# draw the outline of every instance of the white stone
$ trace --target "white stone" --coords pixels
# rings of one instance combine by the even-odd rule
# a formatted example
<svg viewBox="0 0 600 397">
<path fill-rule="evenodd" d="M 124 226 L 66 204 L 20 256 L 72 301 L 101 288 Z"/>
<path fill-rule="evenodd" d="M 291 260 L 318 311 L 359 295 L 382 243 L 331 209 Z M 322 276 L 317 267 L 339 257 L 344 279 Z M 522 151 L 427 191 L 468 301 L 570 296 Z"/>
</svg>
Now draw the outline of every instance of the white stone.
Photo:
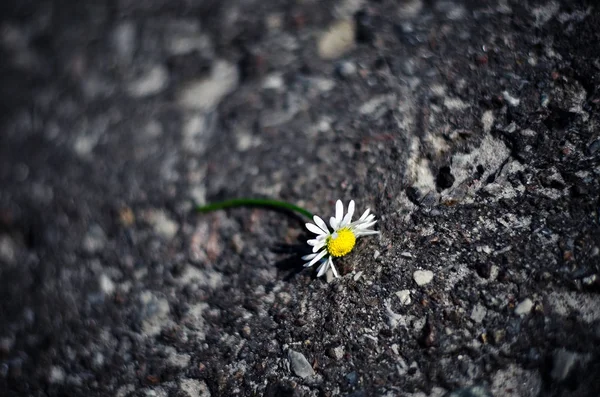
<svg viewBox="0 0 600 397">
<path fill-rule="evenodd" d="M 203 185 L 198 185 L 191 188 L 190 191 L 189 195 L 193 201 L 194 205 L 205 205 L 206 203 L 206 186 L 202 184 Z"/>
<path fill-rule="evenodd" d="M 423 0 L 408 0 L 406 1 L 399 2 L 398 9 L 398 16 L 403 19 L 411 19 L 419 14 L 423 7 Z"/>
<path fill-rule="evenodd" d="M 349 20 L 343 20 L 336 22 L 329 27 L 328 31 L 321 36 L 317 44 L 319 56 L 323 59 L 329 60 L 336 59 L 340 57 L 355 47 L 355 26 L 353 22 Z"/>
<path fill-rule="evenodd" d="M 472 310 L 470 317 L 473 321 L 477 323 L 481 323 L 485 317 L 487 313 L 487 309 L 482 305 L 481 304 L 477 304 Z"/>
<path fill-rule="evenodd" d="M 525 129 L 520 131 L 520 134 L 527 137 L 534 137 L 538 134 L 536 132 L 530 129 Z"/>
<path fill-rule="evenodd" d="M 515 309 L 515 314 L 520 315 L 518 316 L 526 315 L 530 313 L 533 307 L 533 302 L 531 299 L 527 298 L 517 305 Z"/>
<path fill-rule="evenodd" d="M 399 299 L 401 304 L 405 305 L 409 305 L 412 301 L 411 299 L 411 295 L 410 290 L 400 290 L 402 291 L 398 291 L 395 293 L 396 295 Z"/>
<path fill-rule="evenodd" d="M 353 280 L 356 281 L 358 281 L 361 277 L 363 275 L 363 271 L 361 271 L 357 272 L 353 277 Z"/>
<path fill-rule="evenodd" d="M 180 380 L 180 387 L 183 392 L 189 397 L 210 397 L 211 394 L 205 382 L 194 379 L 189 379 L 188 378 Z"/>
<path fill-rule="evenodd" d="M 65 373 L 62 367 L 56 366 L 52 366 L 50 372 L 49 379 L 50 383 L 63 383 L 65 379 Z"/>
<path fill-rule="evenodd" d="M 444 100 L 444 105 L 447 109 L 452 110 L 461 110 L 466 109 L 470 107 L 470 105 L 457 98 L 446 97 Z"/>
<path fill-rule="evenodd" d="M 173 220 L 163 211 L 155 211 L 150 214 L 149 220 L 153 227 L 155 232 L 161 236 L 167 239 L 171 239 L 175 236 L 179 229 L 179 225 Z"/>
<path fill-rule="evenodd" d="M 519 105 L 520 103 L 520 99 L 518 98 L 513 97 L 508 91 L 503 91 L 503 93 L 502 93 L 504 98 L 508 103 L 511 106 L 515 107 Z"/>
<path fill-rule="evenodd" d="M 6 263 L 10 264 L 14 264 L 16 260 L 17 247 L 13 239 L 8 235 L 2 235 L 0 238 L 0 260 Z"/>
<path fill-rule="evenodd" d="M 162 91 L 166 88 L 168 82 L 169 76 L 167 69 L 161 65 L 155 65 L 145 73 L 138 78 L 127 85 L 127 92 L 132 96 L 137 98 L 150 96 L 158 93 Z"/>
<path fill-rule="evenodd" d="M 260 146 L 262 142 L 260 138 L 255 136 L 250 133 L 242 131 L 239 131 L 235 134 L 236 138 L 236 149 L 241 152 L 245 152 L 252 148 Z"/>
<path fill-rule="evenodd" d="M 314 375 L 314 371 L 312 367 L 306 358 L 302 353 L 290 350 L 288 352 L 288 359 L 290 362 L 291 367 L 294 373 L 298 376 L 302 378 L 306 378 Z"/>
<path fill-rule="evenodd" d="M 283 77 L 282 73 L 271 73 L 264 78 L 262 86 L 263 89 L 267 89 L 279 91 L 283 88 L 285 83 Z"/>
<path fill-rule="evenodd" d="M 344 350 L 343 346 L 338 346 L 333 349 L 333 353 L 334 357 L 338 360 L 340 360 L 343 358 L 344 354 Z"/>
<path fill-rule="evenodd" d="M 107 295 L 111 295 L 115 290 L 115 286 L 113 282 L 106 274 L 102 274 L 100 277 L 99 282 L 100 287 L 103 292 Z"/>
<path fill-rule="evenodd" d="M 357 70 L 356 64 L 350 61 L 346 61 L 341 63 L 338 67 L 339 74 L 343 77 L 349 78 L 350 77 L 356 74 Z"/>
<path fill-rule="evenodd" d="M 226 95 L 230 93 L 238 86 L 239 80 L 239 73 L 238 69 L 235 65 L 223 60 L 219 60 L 213 66 L 210 77 L 204 79 L 192 81 L 183 87 L 178 94 L 178 102 L 184 107 L 189 109 L 207 111 L 216 107 Z"/>
<path fill-rule="evenodd" d="M 432 271 L 426 270 L 418 270 L 413 273 L 413 277 L 418 286 L 422 286 L 427 284 L 431 282 L 433 278 L 434 274 Z"/>
<path fill-rule="evenodd" d="M 493 125 L 494 119 L 493 111 L 489 110 L 488 110 L 483 113 L 481 120 L 483 125 L 483 129 L 485 133 L 489 133 L 490 132 Z"/>
</svg>

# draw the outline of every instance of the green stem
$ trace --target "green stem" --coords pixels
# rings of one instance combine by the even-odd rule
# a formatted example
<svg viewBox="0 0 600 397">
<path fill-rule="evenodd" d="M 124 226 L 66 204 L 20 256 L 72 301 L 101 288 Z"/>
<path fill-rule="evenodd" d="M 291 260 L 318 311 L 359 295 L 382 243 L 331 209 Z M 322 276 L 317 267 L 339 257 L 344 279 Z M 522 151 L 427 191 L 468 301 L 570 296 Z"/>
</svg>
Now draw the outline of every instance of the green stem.
<svg viewBox="0 0 600 397">
<path fill-rule="evenodd" d="M 218 202 L 196 207 L 196 211 L 199 212 L 204 213 L 222 209 L 245 206 L 253 206 L 268 207 L 287 210 L 299 213 L 309 218 L 313 217 L 312 213 L 302 208 L 287 202 L 269 199 L 241 198 L 237 198 Z"/>
</svg>

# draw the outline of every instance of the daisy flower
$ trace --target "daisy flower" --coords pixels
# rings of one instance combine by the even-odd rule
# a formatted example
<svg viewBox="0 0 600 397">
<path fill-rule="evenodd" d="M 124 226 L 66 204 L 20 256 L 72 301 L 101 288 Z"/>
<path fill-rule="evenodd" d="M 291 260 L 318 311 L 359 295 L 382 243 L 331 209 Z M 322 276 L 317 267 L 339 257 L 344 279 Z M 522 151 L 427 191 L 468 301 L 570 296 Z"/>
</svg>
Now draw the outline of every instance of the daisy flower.
<svg viewBox="0 0 600 397">
<path fill-rule="evenodd" d="M 368 235 L 378 234 L 379 232 L 374 230 L 368 229 L 377 223 L 374 216 L 368 208 L 357 221 L 352 222 L 352 218 L 355 208 L 355 204 L 354 200 L 350 201 L 348 208 L 348 212 L 344 215 L 344 206 L 339 199 L 336 203 L 335 217 L 330 217 L 330 222 L 331 232 L 324 220 L 315 215 L 313 218 L 314 223 L 306 223 L 306 228 L 311 232 L 317 234 L 316 238 L 308 240 L 307 243 L 313 247 L 313 253 L 302 257 L 303 260 L 308 261 L 304 266 L 309 267 L 320 261 L 320 265 L 318 269 L 317 277 L 321 277 L 330 267 L 335 277 L 340 277 L 333 263 L 333 259 L 344 256 L 351 252 L 355 245 L 357 238 Z"/>
</svg>

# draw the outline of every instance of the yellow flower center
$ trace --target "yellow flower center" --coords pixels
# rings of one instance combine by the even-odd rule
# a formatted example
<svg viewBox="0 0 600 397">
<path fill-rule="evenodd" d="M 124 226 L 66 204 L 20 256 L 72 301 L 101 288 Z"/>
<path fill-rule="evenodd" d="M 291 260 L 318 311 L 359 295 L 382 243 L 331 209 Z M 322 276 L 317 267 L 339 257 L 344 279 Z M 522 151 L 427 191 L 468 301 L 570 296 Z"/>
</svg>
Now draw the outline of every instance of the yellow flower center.
<svg viewBox="0 0 600 397">
<path fill-rule="evenodd" d="M 354 234 L 350 229 L 346 228 L 342 228 L 327 238 L 326 242 L 327 246 L 327 250 L 330 255 L 334 257 L 340 257 L 345 255 L 349 253 L 353 248 L 356 242 L 356 238 Z"/>
</svg>

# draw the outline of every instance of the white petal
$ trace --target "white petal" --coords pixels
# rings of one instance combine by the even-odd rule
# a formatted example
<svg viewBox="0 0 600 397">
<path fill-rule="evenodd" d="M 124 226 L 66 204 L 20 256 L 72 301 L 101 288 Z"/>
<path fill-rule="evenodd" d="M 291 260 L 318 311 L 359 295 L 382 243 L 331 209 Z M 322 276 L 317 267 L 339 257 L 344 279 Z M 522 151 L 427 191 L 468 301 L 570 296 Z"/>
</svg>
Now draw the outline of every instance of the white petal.
<svg viewBox="0 0 600 397">
<path fill-rule="evenodd" d="M 377 221 L 371 221 L 373 222 L 366 223 L 361 225 L 357 227 L 357 229 L 362 230 L 367 229 L 371 227 L 377 223 Z"/>
<path fill-rule="evenodd" d="M 373 221 L 375 218 L 374 216 L 370 216 L 365 219 L 366 220 L 358 221 L 354 222 L 353 225 L 355 225 L 358 227 L 360 227 Z"/>
<path fill-rule="evenodd" d="M 330 266 L 333 273 L 336 278 L 340 277 L 339 276 L 339 275 L 336 268 L 335 267 L 332 260 L 331 261 L 331 257 L 329 258 L 330 260 Z"/>
<path fill-rule="evenodd" d="M 375 215 L 373 214 L 369 214 L 369 215 L 360 220 L 360 222 L 367 222 L 375 218 Z"/>
<path fill-rule="evenodd" d="M 322 241 L 322 239 L 309 239 L 311 240 L 307 240 L 307 244 L 313 246 L 320 244 Z"/>
<path fill-rule="evenodd" d="M 301 257 L 302 259 L 303 260 L 308 261 L 312 259 L 318 255 L 315 253 L 307 255 Z"/>
<path fill-rule="evenodd" d="M 323 248 L 325 246 L 325 242 L 321 242 L 323 243 L 318 244 L 313 247 L 313 252 L 316 252 Z"/>
<path fill-rule="evenodd" d="M 329 233 L 329 231 L 325 222 L 319 217 L 315 215 L 313 218 L 314 223 L 325 232 L 328 233 Z"/>
<path fill-rule="evenodd" d="M 317 277 L 321 277 L 324 273 L 325 274 L 329 266 L 329 261 L 324 261 L 318 269 Z"/>
<path fill-rule="evenodd" d="M 305 225 L 308 230 L 318 235 L 325 235 L 325 232 L 322 230 L 317 226 L 311 223 L 306 223 Z"/>
<path fill-rule="evenodd" d="M 368 208 L 360 217 L 355 223 L 357 223 L 363 221 L 368 215 L 370 210 Z"/>
<path fill-rule="evenodd" d="M 330 220 L 330 224 L 334 232 L 338 229 L 339 225 L 339 223 L 335 217 L 331 217 Z"/>
<path fill-rule="evenodd" d="M 342 227 L 346 226 L 351 223 L 351 220 L 354 213 L 355 208 L 355 204 L 354 200 L 351 200 L 348 207 L 348 211 L 347 213 L 344 217 L 342 221 L 341 226 Z"/>
<path fill-rule="evenodd" d="M 367 230 L 365 231 L 356 232 L 356 237 L 358 237 L 377 234 L 381 233 L 379 231 Z"/>
<path fill-rule="evenodd" d="M 328 252 L 325 250 L 323 250 L 314 257 L 311 261 L 304 265 L 304 267 L 309 267 L 313 265 L 324 256 Z"/>
<path fill-rule="evenodd" d="M 338 224 L 338 225 L 342 222 L 343 218 L 343 203 L 340 201 L 342 200 L 337 200 L 336 205 L 336 210 L 335 217 Z"/>
</svg>

